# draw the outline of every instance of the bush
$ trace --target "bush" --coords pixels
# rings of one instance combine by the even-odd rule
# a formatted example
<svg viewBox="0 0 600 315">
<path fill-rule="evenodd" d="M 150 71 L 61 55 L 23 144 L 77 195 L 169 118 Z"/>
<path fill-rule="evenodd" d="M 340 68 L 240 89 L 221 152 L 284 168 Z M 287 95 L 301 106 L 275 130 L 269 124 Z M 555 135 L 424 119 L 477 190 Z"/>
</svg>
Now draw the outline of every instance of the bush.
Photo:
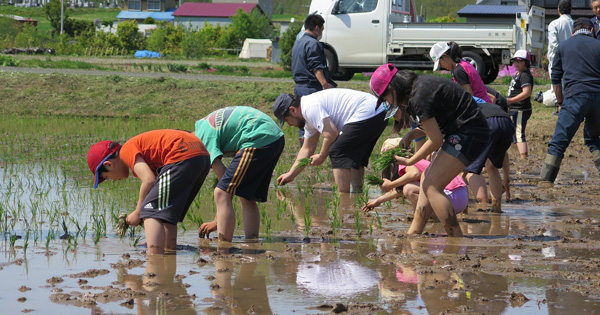
<svg viewBox="0 0 600 315">
<path fill-rule="evenodd" d="M 17 60 L 15 60 L 12 58 L 13 57 L 0 55 L 0 66 L 6 66 L 15 67 L 19 65 L 19 61 Z"/>
<path fill-rule="evenodd" d="M 279 46 L 281 51 L 280 56 L 280 64 L 284 69 L 289 70 L 291 69 L 292 55 L 292 49 L 296 39 L 297 34 L 301 31 L 303 24 L 304 23 L 296 21 L 291 23 L 285 33 L 281 37 L 279 42 Z"/>
<path fill-rule="evenodd" d="M 152 17 L 148 17 L 144 19 L 143 24 L 154 24 L 156 23 L 155 19 L 152 18 Z"/>
<path fill-rule="evenodd" d="M 127 51 L 141 50 L 145 49 L 145 40 L 143 34 L 139 32 L 138 25 L 137 21 L 132 20 L 119 23 L 117 27 L 117 34 L 119 42 L 120 47 L 129 50 Z"/>
<path fill-rule="evenodd" d="M 185 34 L 184 29 L 180 26 L 175 27 L 173 24 L 165 22 L 159 22 L 157 27 L 146 40 L 147 44 L 147 49 L 159 52 L 164 55 L 183 55 L 183 49 L 182 45 Z"/>
</svg>

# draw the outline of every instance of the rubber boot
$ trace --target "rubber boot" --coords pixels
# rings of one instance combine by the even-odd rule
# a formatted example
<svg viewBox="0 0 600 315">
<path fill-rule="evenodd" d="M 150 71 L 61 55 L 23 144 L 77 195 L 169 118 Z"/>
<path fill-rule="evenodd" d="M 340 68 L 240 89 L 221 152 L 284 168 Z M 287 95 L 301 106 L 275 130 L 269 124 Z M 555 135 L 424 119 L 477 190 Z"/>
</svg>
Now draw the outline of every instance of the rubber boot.
<svg viewBox="0 0 600 315">
<path fill-rule="evenodd" d="M 562 162 L 562 158 L 557 157 L 549 154 L 547 154 L 546 158 L 540 172 L 540 180 L 549 182 L 553 183 L 555 180 L 559 171 L 561 162 Z"/>
</svg>

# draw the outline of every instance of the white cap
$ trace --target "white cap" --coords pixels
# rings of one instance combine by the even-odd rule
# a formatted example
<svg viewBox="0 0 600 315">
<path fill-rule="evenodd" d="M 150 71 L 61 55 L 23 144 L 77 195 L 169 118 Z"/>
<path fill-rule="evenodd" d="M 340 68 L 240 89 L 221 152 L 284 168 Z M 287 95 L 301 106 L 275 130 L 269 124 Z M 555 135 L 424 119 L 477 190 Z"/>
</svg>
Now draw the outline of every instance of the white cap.
<svg viewBox="0 0 600 315">
<path fill-rule="evenodd" d="M 529 52 L 526 50 L 517 50 L 514 55 L 511 59 L 511 61 L 515 60 L 525 60 L 530 61 L 531 59 Z"/>
<path fill-rule="evenodd" d="M 430 57 L 434 63 L 433 71 L 437 71 L 439 68 L 439 61 L 443 54 L 447 52 L 450 48 L 450 46 L 445 42 L 439 42 L 435 44 L 434 44 L 430 50 L 430 54 L 429 52 Z"/>
</svg>

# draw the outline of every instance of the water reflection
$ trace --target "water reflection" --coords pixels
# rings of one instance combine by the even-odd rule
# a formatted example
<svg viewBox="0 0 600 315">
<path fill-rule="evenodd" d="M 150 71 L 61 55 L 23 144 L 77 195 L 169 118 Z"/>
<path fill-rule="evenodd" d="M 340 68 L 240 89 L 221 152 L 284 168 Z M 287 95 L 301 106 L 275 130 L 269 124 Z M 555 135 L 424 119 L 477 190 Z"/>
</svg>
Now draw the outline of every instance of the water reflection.
<svg viewBox="0 0 600 315">
<path fill-rule="evenodd" d="M 170 314 L 174 313 L 179 314 L 196 314 L 192 299 L 188 294 L 186 288 L 188 285 L 184 283 L 182 276 L 176 276 L 177 264 L 177 255 L 149 255 L 147 260 L 144 274 L 140 275 L 124 274 L 123 279 L 126 287 L 143 294 L 137 294 L 133 301 L 125 301 L 122 305 L 136 310 L 137 314 Z"/>
</svg>

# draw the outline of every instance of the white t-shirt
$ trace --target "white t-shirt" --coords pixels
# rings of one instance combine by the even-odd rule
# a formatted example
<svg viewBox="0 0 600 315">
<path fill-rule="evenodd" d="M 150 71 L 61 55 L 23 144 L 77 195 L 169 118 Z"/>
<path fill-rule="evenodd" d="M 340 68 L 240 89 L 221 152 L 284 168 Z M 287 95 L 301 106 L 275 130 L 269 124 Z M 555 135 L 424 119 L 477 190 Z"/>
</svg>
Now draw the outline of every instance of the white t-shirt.
<svg viewBox="0 0 600 315">
<path fill-rule="evenodd" d="M 376 109 L 377 98 L 369 93 L 348 89 L 336 88 L 332 88 L 313 93 L 302 97 L 301 102 L 301 108 L 302 114 L 305 120 L 305 138 L 309 138 L 317 133 L 323 133 L 323 120 L 328 116 L 338 130 L 342 129 L 344 125 L 369 119 L 385 111 L 384 105 Z"/>
</svg>

